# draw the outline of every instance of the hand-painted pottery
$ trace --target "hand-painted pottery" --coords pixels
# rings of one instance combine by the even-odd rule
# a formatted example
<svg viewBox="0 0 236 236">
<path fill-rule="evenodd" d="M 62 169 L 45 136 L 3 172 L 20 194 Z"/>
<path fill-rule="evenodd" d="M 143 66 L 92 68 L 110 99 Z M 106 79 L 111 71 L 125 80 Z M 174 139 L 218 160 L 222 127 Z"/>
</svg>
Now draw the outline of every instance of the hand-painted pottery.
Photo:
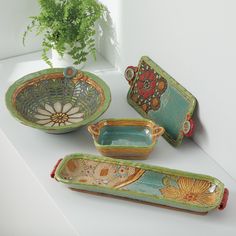
<svg viewBox="0 0 236 236">
<path fill-rule="evenodd" d="M 88 130 L 93 137 L 95 146 L 99 152 L 103 155 L 111 157 L 123 158 L 128 159 L 146 159 L 150 153 L 153 149 L 156 143 L 156 139 L 164 133 L 164 128 L 160 127 L 150 120 L 144 119 L 110 119 L 106 120 L 103 120 L 95 124 L 89 125 Z"/>
<path fill-rule="evenodd" d="M 142 201 L 189 211 L 201 213 L 206 213 L 216 208 L 223 210 L 226 206 L 229 192 L 219 180 L 210 176 L 169 169 L 161 167 L 153 166 L 140 163 L 131 162 L 131 161 L 94 156 L 86 154 L 72 154 L 58 161 L 50 176 L 74 189 L 83 190 L 91 192 L 100 193 Z"/>
<path fill-rule="evenodd" d="M 128 66 L 125 72 L 125 77 L 129 83 L 130 87 L 127 97 L 128 103 L 138 112 L 144 117 L 148 118 L 159 124 L 161 126 L 165 128 L 164 138 L 174 146 L 181 144 L 184 136 L 189 137 L 193 134 L 194 128 L 194 124 L 192 117 L 196 103 L 195 97 L 190 93 L 148 57 L 142 57 L 138 67 Z"/>
<path fill-rule="evenodd" d="M 93 121 L 106 111 L 109 106 L 111 98 L 109 87 L 102 80 L 92 73 L 79 71 L 72 67 L 65 68 L 67 69 L 60 68 L 48 69 L 33 73 L 25 76 L 11 85 L 6 94 L 6 103 L 8 108 L 12 115 L 22 123 L 31 127 L 43 130 L 49 133 L 62 133 L 69 132 L 81 126 Z"/>
</svg>

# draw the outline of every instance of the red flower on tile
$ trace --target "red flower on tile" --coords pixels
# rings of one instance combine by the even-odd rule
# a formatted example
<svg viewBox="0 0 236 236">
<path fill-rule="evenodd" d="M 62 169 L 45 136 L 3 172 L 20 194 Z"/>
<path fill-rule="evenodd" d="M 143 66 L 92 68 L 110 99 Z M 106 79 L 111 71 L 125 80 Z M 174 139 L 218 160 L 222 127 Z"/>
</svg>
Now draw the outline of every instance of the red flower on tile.
<svg viewBox="0 0 236 236">
<path fill-rule="evenodd" d="M 137 83 L 138 91 L 139 95 L 140 95 L 145 99 L 146 99 L 151 96 L 155 93 L 156 81 L 156 77 L 154 73 L 150 71 L 146 71 L 140 75 Z"/>
</svg>

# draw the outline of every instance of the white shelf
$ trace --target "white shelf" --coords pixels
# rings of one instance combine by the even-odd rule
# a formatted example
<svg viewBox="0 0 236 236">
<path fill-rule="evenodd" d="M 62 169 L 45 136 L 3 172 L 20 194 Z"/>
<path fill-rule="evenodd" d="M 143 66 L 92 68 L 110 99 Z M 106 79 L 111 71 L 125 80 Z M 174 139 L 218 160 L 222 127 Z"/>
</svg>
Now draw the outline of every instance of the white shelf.
<svg viewBox="0 0 236 236">
<path fill-rule="evenodd" d="M 2 167 L 0 177 L 1 193 L 0 210 L 1 208 L 0 219 L 0 233 L 2 236 L 15 235 L 25 236 L 48 235 L 55 235 L 60 236 L 71 235 L 76 236 L 78 233 L 69 221 L 65 217 L 62 212 L 57 206 L 53 200 L 36 178 L 24 161 L 6 137 L 0 129 L 0 132 L 1 162 Z"/>
<path fill-rule="evenodd" d="M 94 147 L 93 142 L 85 127 L 75 132 L 62 135 L 50 135 L 22 125 L 11 117 L 4 104 L 4 94 L 10 84 L 14 81 L 26 74 L 45 68 L 46 66 L 39 58 L 39 54 L 36 53 L 0 62 L 0 71 L 1 75 L 0 86 L 0 109 L 1 119 L 0 128 L 6 136 L 42 186 L 54 201 L 56 205 L 74 228 L 78 232 L 83 236 L 102 235 L 104 236 L 109 235 L 156 235 L 159 233 L 164 233 L 164 235 L 190 235 L 209 234 L 220 235 L 227 232 L 227 236 L 236 235 L 235 215 L 236 207 L 233 200 L 236 199 L 235 182 L 214 160 L 205 153 L 194 143 L 190 140 L 186 140 L 180 148 L 174 148 L 161 138 L 154 151 L 146 162 L 152 164 L 178 169 L 211 175 L 220 179 L 230 189 L 230 197 L 227 208 L 223 211 L 214 211 L 205 216 L 200 216 L 136 203 L 123 200 L 120 200 L 71 191 L 55 181 L 49 178 L 49 174 L 58 159 L 68 154 L 75 152 L 93 153 L 99 155 Z M 105 118 L 120 117 L 140 117 L 126 102 L 126 97 L 129 86 L 121 74 L 99 56 L 99 60 L 84 69 L 95 73 L 103 79 L 110 86 L 112 94 L 112 100 L 109 110 L 101 117 Z M 6 163 L 10 163 L 9 156 L 3 155 L 2 160 Z M 10 190 L 6 190 L 9 195 L 21 191 L 18 189 Z M 24 186 L 24 178 L 17 176 L 17 181 Z M 0 172 L 0 178 L 5 179 L 4 172 Z M 7 212 L 0 211 L 1 219 Z M 46 212 L 44 217 L 52 220 Z M 31 182 L 34 183 L 34 177 Z"/>
</svg>

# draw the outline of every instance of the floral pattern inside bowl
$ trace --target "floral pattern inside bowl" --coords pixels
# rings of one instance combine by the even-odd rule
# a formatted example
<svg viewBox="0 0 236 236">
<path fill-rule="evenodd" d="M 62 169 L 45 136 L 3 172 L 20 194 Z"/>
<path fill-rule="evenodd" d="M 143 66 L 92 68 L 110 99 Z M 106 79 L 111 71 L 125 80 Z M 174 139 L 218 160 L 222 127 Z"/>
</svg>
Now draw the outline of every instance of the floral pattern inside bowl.
<svg viewBox="0 0 236 236">
<path fill-rule="evenodd" d="M 107 109 L 110 103 L 110 91 L 107 85 L 103 81 L 93 74 L 86 72 L 77 71 L 70 77 L 66 76 L 62 69 L 50 69 L 37 72 L 26 76 L 14 83 L 8 90 L 6 96 L 6 100 L 8 108 L 12 114 L 24 124 L 32 127 L 44 130 L 50 133 L 63 133 L 71 131 L 96 119 Z"/>
<path fill-rule="evenodd" d="M 46 126 L 53 127 L 58 126 L 69 125 L 83 120 L 84 113 L 80 113 L 80 107 L 77 106 L 73 107 L 72 103 L 67 103 L 63 106 L 61 102 L 56 102 L 56 103 L 51 106 L 52 105 L 46 104 L 45 103 L 44 109 L 40 108 L 36 108 L 38 113 L 35 114 L 35 118 L 37 119 L 36 123 Z"/>
</svg>

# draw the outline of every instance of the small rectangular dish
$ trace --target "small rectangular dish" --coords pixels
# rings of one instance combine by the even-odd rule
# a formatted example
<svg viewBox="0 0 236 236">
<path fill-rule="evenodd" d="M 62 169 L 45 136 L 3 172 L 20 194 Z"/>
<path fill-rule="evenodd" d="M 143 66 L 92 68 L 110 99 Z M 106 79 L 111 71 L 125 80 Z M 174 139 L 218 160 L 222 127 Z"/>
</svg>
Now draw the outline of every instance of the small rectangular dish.
<svg viewBox="0 0 236 236">
<path fill-rule="evenodd" d="M 95 156 L 87 154 L 76 153 L 59 160 L 51 173 L 51 177 L 73 189 L 92 192 L 92 193 L 103 194 L 135 200 L 142 201 L 151 204 L 156 204 L 181 210 L 185 210 L 197 213 L 204 214 L 212 210 L 217 209 L 223 210 L 226 206 L 228 198 L 229 192 L 225 187 L 223 183 L 214 177 L 155 166 L 124 160 Z"/>
<path fill-rule="evenodd" d="M 196 98 L 173 78 L 168 74 L 158 65 L 148 57 L 144 56 L 140 61 L 138 67 L 128 66 L 125 72 L 125 77 L 129 84 L 130 88 L 127 97 L 128 103 L 139 113 L 145 118 L 151 119 L 156 123 L 165 128 L 165 132 L 163 136 L 168 142 L 175 146 L 177 146 L 181 144 L 184 137 L 189 137 L 193 134 L 195 125 L 192 118 L 196 104 Z"/>
<path fill-rule="evenodd" d="M 101 154 L 105 156 L 121 158 L 128 159 L 146 159 L 155 146 L 157 138 L 164 133 L 164 128 L 160 127 L 150 120 L 144 119 L 109 119 L 105 120 L 102 120 L 97 123 L 88 126 L 88 130 L 94 139 L 94 143 L 97 149 Z"/>
</svg>

